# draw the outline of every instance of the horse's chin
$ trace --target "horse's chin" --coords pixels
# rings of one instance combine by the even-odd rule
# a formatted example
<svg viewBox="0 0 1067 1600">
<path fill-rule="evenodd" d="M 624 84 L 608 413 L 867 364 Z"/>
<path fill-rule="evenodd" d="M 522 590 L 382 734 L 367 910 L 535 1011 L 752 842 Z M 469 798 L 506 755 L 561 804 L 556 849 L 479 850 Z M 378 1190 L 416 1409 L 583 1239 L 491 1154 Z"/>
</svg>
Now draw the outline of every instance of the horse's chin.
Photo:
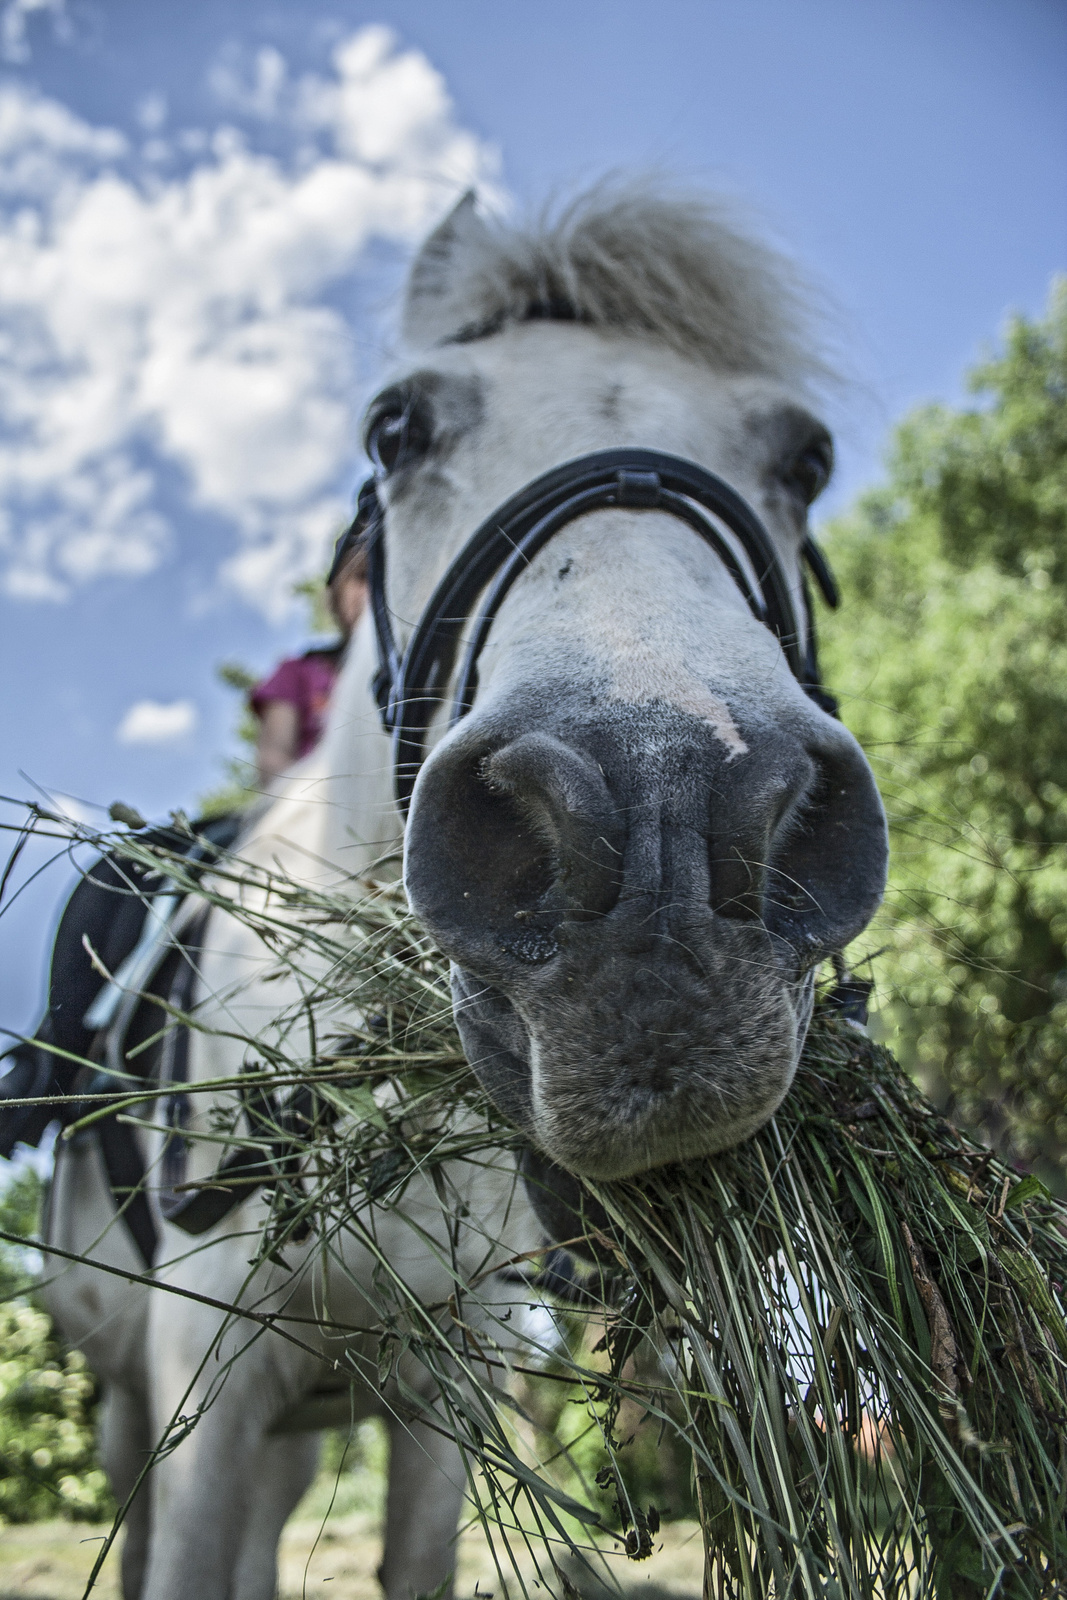
<svg viewBox="0 0 1067 1600">
<path fill-rule="evenodd" d="M 651 1103 L 641 1103 L 644 1097 L 632 1096 L 633 1105 L 621 1105 L 606 1114 L 602 1107 L 554 1107 L 535 1119 L 532 1134 L 540 1149 L 556 1163 L 579 1177 L 602 1181 L 629 1179 L 663 1166 L 707 1159 L 746 1140 L 768 1121 L 785 1097 L 796 1069 L 796 1054 L 784 1061 L 776 1086 L 769 1086 L 764 1076 L 761 1092 L 740 1111 L 723 1105 L 716 1095 L 689 1091 L 681 1095 L 656 1097 Z"/>
<path fill-rule="evenodd" d="M 553 1162 L 578 1176 L 601 1180 L 628 1178 L 664 1165 L 707 1158 L 750 1137 L 774 1114 L 792 1083 L 811 1016 L 813 989 L 811 974 L 791 982 L 785 978 L 761 987 L 758 1002 L 742 1013 L 705 1008 L 701 1023 L 683 1028 L 667 1013 L 642 1018 L 620 1001 L 610 1027 L 597 1030 L 580 999 L 572 1016 L 566 1003 L 524 1015 L 502 993 L 454 967 L 453 986 L 457 1020 L 469 1061 L 496 1106 Z"/>
</svg>

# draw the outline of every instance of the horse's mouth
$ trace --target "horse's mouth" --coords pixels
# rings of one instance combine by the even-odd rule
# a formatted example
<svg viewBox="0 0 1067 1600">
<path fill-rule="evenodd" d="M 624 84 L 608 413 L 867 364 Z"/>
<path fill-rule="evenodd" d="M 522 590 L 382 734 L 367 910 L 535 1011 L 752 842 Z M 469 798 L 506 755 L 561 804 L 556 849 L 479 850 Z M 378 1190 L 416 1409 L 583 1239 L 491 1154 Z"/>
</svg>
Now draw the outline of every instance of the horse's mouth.
<svg viewBox="0 0 1067 1600">
<path fill-rule="evenodd" d="M 564 970 L 561 985 L 512 1001 L 462 968 L 454 968 L 453 985 L 457 1021 L 472 1068 L 500 1110 L 544 1153 L 571 1172 L 597 1179 L 625 1178 L 664 1164 L 707 1156 L 747 1138 L 773 1114 L 791 1084 L 810 1016 L 812 979 L 767 978 L 767 961 L 753 961 L 760 939 L 746 928 L 734 942 L 746 953 L 734 964 L 734 983 L 708 988 L 694 969 L 673 973 L 673 996 L 666 992 L 660 975 L 634 971 L 609 990 L 595 971 L 589 984 L 570 983 Z"/>
</svg>

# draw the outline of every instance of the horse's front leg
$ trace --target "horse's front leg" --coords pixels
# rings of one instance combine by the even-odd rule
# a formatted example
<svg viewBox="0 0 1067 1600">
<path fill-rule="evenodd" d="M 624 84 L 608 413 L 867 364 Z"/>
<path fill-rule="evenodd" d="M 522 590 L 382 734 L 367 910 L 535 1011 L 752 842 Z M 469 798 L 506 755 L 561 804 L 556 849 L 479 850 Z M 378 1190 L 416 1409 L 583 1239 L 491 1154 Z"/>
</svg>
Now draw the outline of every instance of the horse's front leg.
<svg viewBox="0 0 1067 1600">
<path fill-rule="evenodd" d="M 314 1478 L 320 1451 L 320 1435 L 316 1433 L 299 1433 L 264 1439 L 253 1469 L 255 1488 L 246 1522 L 232 1587 L 232 1600 L 274 1600 L 278 1583 L 277 1561 L 279 1541 L 286 1522 Z"/>
<path fill-rule="evenodd" d="M 150 1433 L 147 1403 L 143 1394 L 115 1384 L 108 1384 L 101 1412 L 100 1448 L 103 1464 L 114 1496 L 121 1503 L 133 1496 L 125 1517 L 121 1561 L 122 1600 L 140 1600 L 149 1548 L 150 1520 L 150 1488 L 144 1481 L 137 1488 L 139 1478 L 149 1459 Z"/>
<path fill-rule="evenodd" d="M 268 1429 L 290 1403 L 310 1386 L 314 1361 L 239 1317 L 226 1327 L 216 1312 L 162 1292 L 152 1297 L 149 1331 L 149 1363 L 154 1431 L 163 1451 L 152 1472 L 152 1541 L 142 1600 L 238 1600 L 273 1600 L 277 1537 L 286 1514 L 303 1488 L 309 1461 L 307 1441 L 268 1440 Z M 274 1473 L 280 1449 L 292 1444 L 297 1470 L 289 1475 Z M 226 1293 L 225 1274 L 215 1270 L 207 1287 L 218 1299 L 233 1300 L 236 1291 Z M 269 1552 L 252 1548 L 259 1538 L 271 1539 Z M 202 1283 L 206 1258 L 200 1255 L 196 1271 Z"/>
<path fill-rule="evenodd" d="M 378 1575 L 387 1600 L 412 1600 L 412 1596 L 432 1594 L 454 1574 L 456 1563 L 456 1532 L 466 1484 L 462 1455 L 455 1442 L 422 1424 L 397 1421 L 390 1424 L 391 1444 L 384 1552 Z M 443 1600 L 451 1600 L 452 1585 L 442 1592 Z"/>
</svg>

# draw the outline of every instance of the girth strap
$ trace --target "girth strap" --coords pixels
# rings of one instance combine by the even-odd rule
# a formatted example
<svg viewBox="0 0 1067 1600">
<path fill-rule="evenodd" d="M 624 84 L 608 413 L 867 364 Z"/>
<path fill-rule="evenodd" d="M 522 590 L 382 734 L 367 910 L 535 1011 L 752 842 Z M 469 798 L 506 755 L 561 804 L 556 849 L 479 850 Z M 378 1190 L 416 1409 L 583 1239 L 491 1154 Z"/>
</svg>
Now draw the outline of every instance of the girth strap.
<svg viewBox="0 0 1067 1600">
<path fill-rule="evenodd" d="M 145 1188 L 146 1170 L 134 1132 L 129 1125 L 118 1121 L 114 1114 L 101 1119 L 96 1127 L 109 1185 L 119 1208 L 121 1217 L 147 1269 L 154 1265 L 159 1243 L 159 1234 Z M 109 1090 L 114 1088 L 114 1079 L 109 1075 L 105 1081 Z"/>
</svg>

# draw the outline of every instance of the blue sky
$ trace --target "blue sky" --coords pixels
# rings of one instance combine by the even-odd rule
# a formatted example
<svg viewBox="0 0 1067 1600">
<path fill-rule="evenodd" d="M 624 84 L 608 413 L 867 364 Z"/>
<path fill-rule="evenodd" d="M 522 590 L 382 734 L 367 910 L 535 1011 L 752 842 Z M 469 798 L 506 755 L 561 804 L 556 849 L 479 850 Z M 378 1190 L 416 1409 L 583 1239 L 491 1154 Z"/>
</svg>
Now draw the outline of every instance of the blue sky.
<svg viewBox="0 0 1067 1600">
<path fill-rule="evenodd" d="M 1039 312 L 1053 271 L 1067 267 L 1067 7 L 1062 0 L 542 0 L 262 2 L 247 0 L 0 0 L 0 645 L 3 667 L 0 791 L 15 796 L 41 788 L 104 804 L 119 796 L 153 814 L 196 803 L 233 747 L 234 697 L 215 680 L 217 663 L 234 658 L 262 669 L 301 638 L 304 620 L 288 600 L 292 579 L 315 567 L 360 475 L 355 418 L 386 357 L 404 255 L 459 187 L 473 180 L 520 207 L 619 167 L 658 168 L 733 194 L 820 282 L 834 308 L 850 389 L 834 403 L 841 464 L 831 509 L 874 480 L 889 423 L 917 401 L 960 398 L 962 374 L 1012 310 Z M 39 1005 L 46 938 L 70 871 L 61 864 L 27 885 L 0 921 L 0 1025 L 27 1026 Z"/>
</svg>

